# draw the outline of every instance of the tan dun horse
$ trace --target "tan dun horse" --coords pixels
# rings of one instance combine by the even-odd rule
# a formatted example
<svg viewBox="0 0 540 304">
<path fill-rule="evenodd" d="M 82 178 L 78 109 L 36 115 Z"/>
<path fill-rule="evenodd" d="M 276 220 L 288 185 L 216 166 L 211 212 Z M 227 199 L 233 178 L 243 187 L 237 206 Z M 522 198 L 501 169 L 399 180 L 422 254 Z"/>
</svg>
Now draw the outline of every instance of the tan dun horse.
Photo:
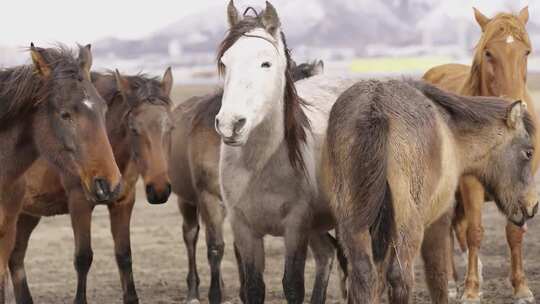
<svg viewBox="0 0 540 304">
<path fill-rule="evenodd" d="M 226 213 L 220 192 L 218 168 L 219 164 L 220 138 L 214 127 L 214 120 L 221 106 L 223 91 L 218 92 L 204 96 L 192 98 L 178 106 L 173 112 L 174 122 L 174 127 L 171 138 L 169 166 L 173 192 L 178 195 L 178 205 L 183 218 L 183 237 L 187 250 L 189 265 L 189 271 L 187 277 L 188 290 L 187 303 L 199 303 L 199 279 L 196 261 L 196 247 L 198 239 L 200 216 L 206 227 L 206 242 L 208 250 L 208 260 L 211 270 L 211 279 L 208 297 L 210 303 L 220 303 L 224 301 L 223 285 L 221 275 L 221 263 L 224 251 L 223 225 Z M 323 64 L 321 60 L 310 63 L 303 63 L 292 67 L 292 78 L 296 81 L 323 73 Z"/>
<path fill-rule="evenodd" d="M 485 16 L 475 9 L 475 17 L 481 28 L 483 33 L 475 52 L 472 66 L 453 64 L 444 65 L 433 68 L 424 75 L 424 79 L 440 87 L 463 95 L 478 96 L 499 96 L 510 100 L 522 100 L 526 103 L 534 124 L 538 127 L 538 122 L 533 101 L 528 93 L 526 84 L 527 76 L 527 58 L 531 51 L 531 44 L 525 26 L 529 18 L 528 9 L 524 8 L 518 15 L 502 13 L 491 19 Z M 479 265 L 478 253 L 483 234 L 483 230 L 481 221 L 482 209 L 485 200 L 485 191 L 481 184 L 475 177 L 465 176 L 460 180 L 459 207 L 453 224 L 462 251 L 468 250 L 468 264 L 464 292 L 462 298 L 463 302 L 477 302 L 480 298 L 481 271 Z M 513 293 L 516 303 L 525 303 L 534 301 L 534 297 L 527 284 L 523 268 L 522 245 L 525 230 L 517 227 L 509 222 L 506 228 L 506 234 L 511 253 L 511 281 L 513 288 Z M 536 172 L 538 167 L 538 154 L 535 149 L 533 161 L 533 171 Z M 457 280 L 452 256 L 451 279 Z M 533 146 L 538 147 L 540 137 L 536 136 Z"/>
<path fill-rule="evenodd" d="M 512 222 L 521 225 L 535 214 L 538 203 L 532 175 L 532 160 L 535 129 L 522 101 L 511 104 L 502 99 L 483 97 L 464 97 L 445 92 L 421 82 L 401 81 L 362 81 L 343 93 L 331 110 L 322 164 L 322 180 L 338 223 L 339 238 L 349 261 L 349 284 L 348 303 L 378 303 L 382 292 L 387 288 L 389 303 L 410 303 L 412 294 L 415 257 L 421 252 L 424 261 L 427 283 L 433 303 L 448 303 L 446 258 L 449 245 L 450 218 L 444 215 L 452 208 L 459 179 L 464 173 L 475 176 L 495 199 L 498 207 Z"/>
<path fill-rule="evenodd" d="M 79 57 L 75 57 L 71 51 L 63 47 L 55 48 L 38 48 L 31 45 L 30 50 L 33 64 L 0 70 L 0 168 L 0 278 L 0 303 L 4 303 L 5 280 L 9 257 L 15 242 L 17 217 L 21 209 L 26 186 L 25 173 L 39 157 L 43 157 L 61 176 L 63 180 L 77 180 L 83 198 L 97 202 L 107 202 L 116 198 L 121 189 L 121 175 L 115 162 L 105 129 L 104 114 L 106 105 L 90 81 L 90 68 L 93 61 L 89 45 L 79 48 Z"/>
<path fill-rule="evenodd" d="M 130 221 L 135 199 L 135 183 L 141 175 L 146 186 L 147 199 L 152 205 L 166 202 L 170 193 L 170 184 L 167 172 L 167 153 L 166 144 L 169 140 L 172 124 L 170 118 L 171 103 L 169 96 L 172 85 L 172 76 L 170 67 L 165 73 L 162 81 L 142 75 L 123 77 L 118 72 L 105 74 L 91 73 L 92 80 L 101 96 L 106 100 L 108 107 L 106 118 L 107 133 L 110 139 L 115 159 L 123 175 L 125 187 L 117 199 L 108 203 L 116 259 L 120 274 L 124 303 L 139 303 L 133 277 L 130 237 Z M 93 256 L 91 245 L 91 218 L 95 203 L 86 199 L 82 194 L 82 190 L 75 181 L 72 186 L 64 188 L 59 177 L 46 162 L 37 162 L 27 174 L 27 194 L 24 199 L 23 210 L 18 222 L 16 244 L 9 262 L 14 287 L 16 303 L 33 303 L 28 285 L 24 265 L 24 259 L 31 233 L 38 224 L 42 216 L 51 216 L 70 213 L 75 239 L 75 266 L 78 276 L 77 292 L 74 303 L 86 303 L 86 283 Z"/>
</svg>

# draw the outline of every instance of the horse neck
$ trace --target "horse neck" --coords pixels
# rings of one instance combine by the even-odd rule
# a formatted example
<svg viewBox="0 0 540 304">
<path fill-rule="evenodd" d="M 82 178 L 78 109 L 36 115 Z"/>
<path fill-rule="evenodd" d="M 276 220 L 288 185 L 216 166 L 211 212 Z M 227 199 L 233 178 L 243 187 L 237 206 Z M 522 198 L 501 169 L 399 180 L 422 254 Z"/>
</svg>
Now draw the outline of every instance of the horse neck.
<svg viewBox="0 0 540 304">
<path fill-rule="evenodd" d="M 17 181 L 39 156 L 34 140 L 34 137 L 32 127 L 32 118 L 25 120 L 19 120 L 6 129 L 2 130 L 2 136 L 0 136 L 0 146 L 2 151 L 0 153 L 0 162 L 2 165 L 2 170 L 0 170 L 0 195 L 2 190 L 1 187 L 11 183 Z"/>
</svg>

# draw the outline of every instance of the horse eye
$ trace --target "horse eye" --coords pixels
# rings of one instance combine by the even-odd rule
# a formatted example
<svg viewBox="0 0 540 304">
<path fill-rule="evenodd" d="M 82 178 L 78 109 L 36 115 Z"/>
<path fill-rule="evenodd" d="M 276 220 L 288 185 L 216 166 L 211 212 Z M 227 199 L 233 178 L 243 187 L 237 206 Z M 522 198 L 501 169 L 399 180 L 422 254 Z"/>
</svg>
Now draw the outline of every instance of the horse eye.
<svg viewBox="0 0 540 304">
<path fill-rule="evenodd" d="M 263 62 L 261 65 L 262 68 L 269 68 L 271 67 L 271 63 L 269 62 Z"/>
<path fill-rule="evenodd" d="M 534 152 L 532 149 L 528 149 L 530 150 L 526 150 L 522 151 L 523 157 L 527 160 L 531 160 L 533 156 Z"/>
<path fill-rule="evenodd" d="M 485 55 L 489 60 L 493 59 L 493 56 L 491 52 L 487 50 L 485 51 Z"/>
<path fill-rule="evenodd" d="M 71 120 L 71 114 L 68 112 L 64 111 L 60 113 L 60 117 L 64 120 Z"/>
<path fill-rule="evenodd" d="M 529 50 L 526 51 L 526 56 L 529 56 L 531 53 L 531 51 Z"/>
</svg>

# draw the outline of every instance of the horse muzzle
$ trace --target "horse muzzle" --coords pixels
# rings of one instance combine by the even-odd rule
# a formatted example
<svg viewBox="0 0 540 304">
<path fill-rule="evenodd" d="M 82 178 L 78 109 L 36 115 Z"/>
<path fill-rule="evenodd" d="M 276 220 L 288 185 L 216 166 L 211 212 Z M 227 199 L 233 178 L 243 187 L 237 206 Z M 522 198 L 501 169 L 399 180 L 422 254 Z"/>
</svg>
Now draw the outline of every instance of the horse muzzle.
<svg viewBox="0 0 540 304">
<path fill-rule="evenodd" d="M 116 200 L 121 191 L 122 187 L 122 181 L 113 187 L 111 185 L 106 179 L 97 177 L 99 178 L 94 178 L 92 186 L 92 192 L 93 200 L 97 203 L 110 203 Z"/>
<path fill-rule="evenodd" d="M 163 204 L 167 202 L 169 197 L 171 193 L 171 184 L 167 183 L 164 188 L 165 189 L 160 190 L 156 189 L 156 187 L 152 184 L 148 184 L 146 187 L 146 193 L 147 199 L 149 203 L 155 205 L 159 204 Z"/>
<path fill-rule="evenodd" d="M 537 214 L 539 205 L 537 202 L 533 207 L 525 208 L 527 207 L 522 207 L 516 212 L 508 217 L 509 220 L 514 224 L 520 227 L 524 226 L 527 221 L 531 219 Z"/>
</svg>

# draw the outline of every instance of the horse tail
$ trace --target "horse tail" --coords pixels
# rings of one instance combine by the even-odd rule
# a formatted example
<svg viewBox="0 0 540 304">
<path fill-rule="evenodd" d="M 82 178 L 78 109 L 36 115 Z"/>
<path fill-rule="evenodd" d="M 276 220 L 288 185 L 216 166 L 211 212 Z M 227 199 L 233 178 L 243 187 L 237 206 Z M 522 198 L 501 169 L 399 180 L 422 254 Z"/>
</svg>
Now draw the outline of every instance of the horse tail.
<svg viewBox="0 0 540 304">
<path fill-rule="evenodd" d="M 332 141 L 331 136 L 339 136 L 333 146 L 329 144 L 330 156 L 334 161 L 336 167 L 334 171 L 336 184 L 334 185 L 337 199 L 336 214 L 339 225 L 350 231 L 364 231 L 369 229 L 372 241 L 373 258 L 376 262 L 384 259 L 395 230 L 394 213 L 391 190 L 387 180 L 389 144 L 389 118 L 387 112 L 391 111 L 381 98 L 385 95 L 383 85 L 379 82 L 370 82 L 368 90 L 363 94 L 354 93 L 354 89 L 350 92 L 345 92 L 340 98 L 347 99 L 338 106 L 339 100 L 333 110 L 334 123 L 331 118 L 329 130 L 333 129 L 332 133 L 328 133 L 328 139 Z"/>
</svg>

